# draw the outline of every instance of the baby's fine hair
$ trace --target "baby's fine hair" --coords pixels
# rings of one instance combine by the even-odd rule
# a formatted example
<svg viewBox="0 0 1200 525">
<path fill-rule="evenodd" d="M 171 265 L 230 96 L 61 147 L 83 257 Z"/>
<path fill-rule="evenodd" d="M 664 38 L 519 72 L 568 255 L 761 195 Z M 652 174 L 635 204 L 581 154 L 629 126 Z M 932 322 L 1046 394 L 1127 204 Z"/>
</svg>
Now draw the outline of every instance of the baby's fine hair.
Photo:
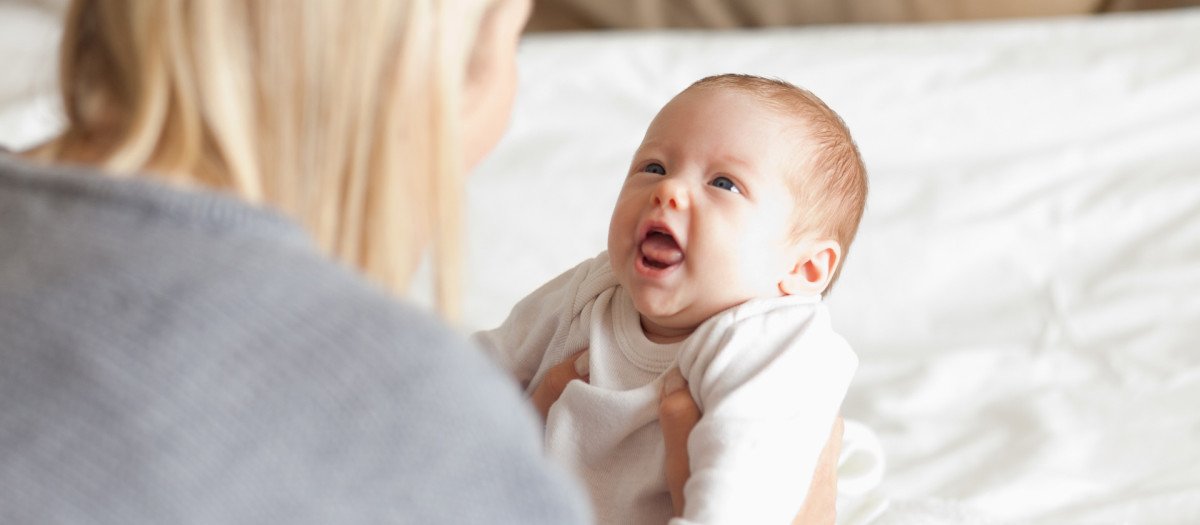
<svg viewBox="0 0 1200 525">
<path fill-rule="evenodd" d="M 858 149 L 841 117 L 811 92 L 782 80 L 742 74 L 723 74 L 703 78 L 686 89 L 734 89 L 756 96 L 769 108 L 795 117 L 802 125 L 801 141 L 798 145 L 797 168 L 788 179 L 796 203 L 793 237 L 797 240 L 808 234 L 837 241 L 841 247 L 841 257 L 844 262 L 864 211 L 868 186 L 866 170 Z M 827 289 L 837 280 L 843 264 L 839 263 Z"/>
</svg>

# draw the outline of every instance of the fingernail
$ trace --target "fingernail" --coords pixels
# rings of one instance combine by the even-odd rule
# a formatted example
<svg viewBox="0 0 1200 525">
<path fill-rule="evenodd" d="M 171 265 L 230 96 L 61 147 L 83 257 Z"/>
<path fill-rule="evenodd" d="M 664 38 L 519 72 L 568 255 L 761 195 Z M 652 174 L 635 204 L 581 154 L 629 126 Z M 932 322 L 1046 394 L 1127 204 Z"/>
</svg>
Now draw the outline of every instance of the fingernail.
<svg viewBox="0 0 1200 525">
<path fill-rule="evenodd" d="M 665 395 L 671 394 L 685 386 L 686 382 L 682 374 L 678 368 L 672 368 L 666 375 L 664 380 L 663 393 Z"/>
<path fill-rule="evenodd" d="M 580 353 L 574 362 L 574 367 L 577 374 L 582 377 L 588 377 L 590 370 L 589 351 L 585 350 L 584 352 Z"/>
</svg>

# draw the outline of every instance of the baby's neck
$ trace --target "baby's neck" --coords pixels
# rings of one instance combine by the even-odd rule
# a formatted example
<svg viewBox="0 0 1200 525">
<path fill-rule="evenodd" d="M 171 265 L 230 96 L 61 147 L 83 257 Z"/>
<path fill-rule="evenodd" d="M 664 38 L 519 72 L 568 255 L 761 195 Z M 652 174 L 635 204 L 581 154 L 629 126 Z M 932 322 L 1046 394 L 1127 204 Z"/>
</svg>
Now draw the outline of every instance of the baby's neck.
<svg viewBox="0 0 1200 525">
<path fill-rule="evenodd" d="M 668 344 L 678 342 L 683 340 L 690 336 L 694 331 L 696 327 L 686 327 L 682 328 L 670 327 L 655 324 L 644 316 L 641 316 L 641 324 L 642 330 L 647 339 L 658 344 Z"/>
</svg>

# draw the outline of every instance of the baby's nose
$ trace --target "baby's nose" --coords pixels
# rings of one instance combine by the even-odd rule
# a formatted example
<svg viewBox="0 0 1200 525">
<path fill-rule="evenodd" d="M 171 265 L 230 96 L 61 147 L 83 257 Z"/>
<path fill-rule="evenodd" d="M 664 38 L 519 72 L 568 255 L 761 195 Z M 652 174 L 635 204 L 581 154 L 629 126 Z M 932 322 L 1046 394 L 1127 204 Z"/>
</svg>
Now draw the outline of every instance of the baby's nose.
<svg viewBox="0 0 1200 525">
<path fill-rule="evenodd" d="M 690 205 L 690 198 L 687 189 L 685 185 L 675 180 L 669 179 L 661 181 L 658 186 L 654 195 L 654 204 L 660 206 L 665 206 L 674 209 L 680 210 L 687 209 Z"/>
</svg>

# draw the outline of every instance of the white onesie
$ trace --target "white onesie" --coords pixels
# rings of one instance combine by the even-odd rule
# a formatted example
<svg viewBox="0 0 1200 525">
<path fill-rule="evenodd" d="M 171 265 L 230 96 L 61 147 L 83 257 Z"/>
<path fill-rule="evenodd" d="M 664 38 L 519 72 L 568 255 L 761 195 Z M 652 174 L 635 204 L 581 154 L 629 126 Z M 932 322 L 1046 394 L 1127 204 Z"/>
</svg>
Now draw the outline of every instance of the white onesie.
<svg viewBox="0 0 1200 525">
<path fill-rule="evenodd" d="M 755 299 L 705 320 L 686 341 L 660 345 L 646 339 L 630 295 L 617 284 L 605 252 L 552 280 L 518 303 L 501 327 L 476 334 L 477 341 L 524 383 L 531 394 L 549 368 L 589 348 L 590 382 L 572 381 L 548 413 L 545 436 L 547 451 L 587 483 L 599 524 L 727 523 L 791 523 L 810 484 L 817 461 L 857 365 L 857 357 L 846 342 L 831 329 L 828 313 L 819 296 Z M 672 506 L 663 471 L 664 447 L 657 416 L 663 377 L 672 366 L 679 366 L 703 415 L 688 440 L 691 475 L 685 487 L 686 508 L 682 519 L 672 519 Z"/>
</svg>

